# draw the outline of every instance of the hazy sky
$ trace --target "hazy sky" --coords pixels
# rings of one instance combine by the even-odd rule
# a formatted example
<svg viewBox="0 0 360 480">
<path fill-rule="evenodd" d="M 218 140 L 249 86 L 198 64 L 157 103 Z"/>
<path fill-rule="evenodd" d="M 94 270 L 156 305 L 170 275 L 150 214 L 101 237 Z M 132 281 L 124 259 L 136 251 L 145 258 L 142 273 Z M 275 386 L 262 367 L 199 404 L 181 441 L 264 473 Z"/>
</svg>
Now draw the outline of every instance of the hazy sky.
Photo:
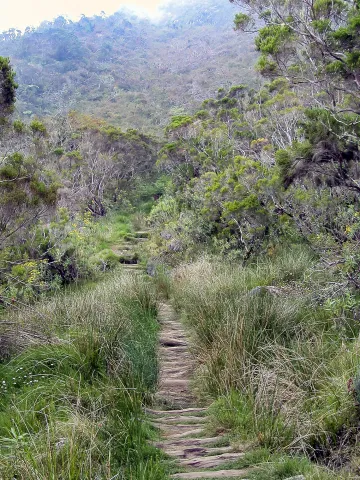
<svg viewBox="0 0 360 480">
<path fill-rule="evenodd" d="M 95 14 L 99 14 L 102 10 L 107 14 L 111 14 L 118 10 L 122 6 L 130 6 L 147 11 L 153 15 L 156 11 L 157 6 L 164 2 L 161 0 L 0 0 L 1 13 L 0 18 L 0 31 L 6 30 L 13 27 L 19 29 L 23 29 L 27 26 L 37 26 L 44 20 L 50 20 L 59 15 L 65 15 L 75 20 L 82 14 L 89 16 Z"/>
</svg>

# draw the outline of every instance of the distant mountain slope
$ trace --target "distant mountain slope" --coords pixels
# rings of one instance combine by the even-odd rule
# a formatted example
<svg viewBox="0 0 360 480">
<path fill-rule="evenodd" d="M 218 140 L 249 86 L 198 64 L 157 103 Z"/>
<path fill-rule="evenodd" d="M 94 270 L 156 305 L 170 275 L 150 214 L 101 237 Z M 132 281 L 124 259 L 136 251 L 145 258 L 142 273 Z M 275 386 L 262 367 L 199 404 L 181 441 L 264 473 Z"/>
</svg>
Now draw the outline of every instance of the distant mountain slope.
<svg viewBox="0 0 360 480">
<path fill-rule="evenodd" d="M 13 29 L 0 35 L 0 54 L 10 57 L 16 71 L 19 85 L 17 108 L 20 114 L 30 115 L 35 114 L 42 115 L 74 109 L 93 114 L 123 127 L 135 127 L 154 132 L 166 124 L 170 115 L 184 110 L 189 111 L 199 107 L 201 101 L 214 95 L 219 87 L 252 82 L 254 77 L 252 69 L 256 56 L 251 37 L 244 35 L 240 38 L 233 30 L 233 20 L 236 10 L 227 0 L 207 0 L 196 3 L 183 2 L 165 8 L 163 19 L 156 24 L 123 11 L 108 17 L 97 16 L 90 18 L 84 17 L 78 22 L 72 22 L 61 17 L 51 22 L 45 22 L 37 29 L 27 29 L 23 35 Z"/>
</svg>

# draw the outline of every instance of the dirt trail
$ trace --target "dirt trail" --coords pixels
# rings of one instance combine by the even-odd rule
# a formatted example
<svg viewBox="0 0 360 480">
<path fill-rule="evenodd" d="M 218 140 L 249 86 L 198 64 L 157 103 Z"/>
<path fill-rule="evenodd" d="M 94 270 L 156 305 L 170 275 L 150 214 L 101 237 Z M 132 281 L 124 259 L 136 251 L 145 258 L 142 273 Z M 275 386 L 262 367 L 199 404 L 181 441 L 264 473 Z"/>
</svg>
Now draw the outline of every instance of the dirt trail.
<svg viewBox="0 0 360 480">
<path fill-rule="evenodd" d="M 146 410 L 153 423 L 161 432 L 161 441 L 157 443 L 157 447 L 161 449 L 177 462 L 179 472 L 170 476 L 175 479 L 232 478 L 245 479 L 251 469 L 218 469 L 240 458 L 245 454 L 238 448 L 235 452 L 232 447 L 224 444 L 224 440 L 221 436 L 208 438 L 206 434 L 208 421 L 206 408 L 199 407 L 191 388 L 191 379 L 194 365 L 194 361 L 189 350 L 189 341 L 183 327 L 170 303 L 161 303 L 159 310 L 159 321 L 161 325 L 161 332 L 159 344 L 159 355 L 160 371 L 159 388 L 156 396 L 157 408 Z"/>
</svg>

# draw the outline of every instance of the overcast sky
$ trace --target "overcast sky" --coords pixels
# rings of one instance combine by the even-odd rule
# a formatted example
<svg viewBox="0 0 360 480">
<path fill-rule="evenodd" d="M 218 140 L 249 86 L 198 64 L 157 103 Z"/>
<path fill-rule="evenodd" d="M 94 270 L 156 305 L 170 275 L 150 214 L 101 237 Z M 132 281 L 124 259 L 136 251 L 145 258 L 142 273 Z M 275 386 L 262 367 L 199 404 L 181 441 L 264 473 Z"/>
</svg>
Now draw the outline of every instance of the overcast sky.
<svg viewBox="0 0 360 480">
<path fill-rule="evenodd" d="M 27 26 L 37 26 L 44 20 L 51 20 L 59 15 L 65 15 L 75 20 L 82 14 L 89 16 L 100 13 L 102 10 L 107 14 L 111 14 L 118 10 L 122 6 L 131 6 L 155 15 L 157 6 L 164 2 L 161 0 L 0 0 L 1 13 L 0 18 L 0 32 L 13 27 L 23 30 Z"/>
</svg>

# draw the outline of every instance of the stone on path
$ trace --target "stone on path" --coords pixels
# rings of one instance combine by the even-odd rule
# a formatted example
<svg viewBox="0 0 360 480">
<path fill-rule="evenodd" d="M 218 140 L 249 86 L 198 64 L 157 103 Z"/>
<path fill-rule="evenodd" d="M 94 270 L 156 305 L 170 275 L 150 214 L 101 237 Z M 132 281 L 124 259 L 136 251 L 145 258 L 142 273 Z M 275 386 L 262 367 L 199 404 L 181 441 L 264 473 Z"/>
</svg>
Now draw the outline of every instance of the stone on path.
<svg viewBox="0 0 360 480">
<path fill-rule="evenodd" d="M 225 447 L 217 447 L 209 448 L 198 446 L 188 446 L 181 448 L 177 447 L 176 446 L 177 450 L 170 449 L 175 447 L 173 445 L 168 447 L 164 447 L 163 449 L 166 454 L 170 456 L 181 458 L 194 458 L 200 455 L 208 456 L 217 455 L 224 453 L 228 453 L 233 451 L 233 448 L 229 446 Z"/>
<path fill-rule="evenodd" d="M 244 456 L 244 453 L 238 452 L 233 452 L 229 453 L 223 453 L 218 455 L 210 456 L 205 455 L 205 456 L 191 458 L 189 459 L 183 459 L 178 462 L 182 466 L 190 466 L 193 468 L 202 468 L 200 469 L 209 468 L 214 468 L 229 462 L 235 461 Z"/>
<path fill-rule="evenodd" d="M 206 438 L 208 437 L 198 438 L 191 438 L 186 438 L 175 440 L 173 439 L 169 440 L 165 440 L 161 442 L 156 442 L 154 445 L 165 450 L 168 448 L 176 448 L 180 446 L 186 447 L 206 445 L 211 445 L 219 442 L 219 437 L 214 437 Z"/>
</svg>

